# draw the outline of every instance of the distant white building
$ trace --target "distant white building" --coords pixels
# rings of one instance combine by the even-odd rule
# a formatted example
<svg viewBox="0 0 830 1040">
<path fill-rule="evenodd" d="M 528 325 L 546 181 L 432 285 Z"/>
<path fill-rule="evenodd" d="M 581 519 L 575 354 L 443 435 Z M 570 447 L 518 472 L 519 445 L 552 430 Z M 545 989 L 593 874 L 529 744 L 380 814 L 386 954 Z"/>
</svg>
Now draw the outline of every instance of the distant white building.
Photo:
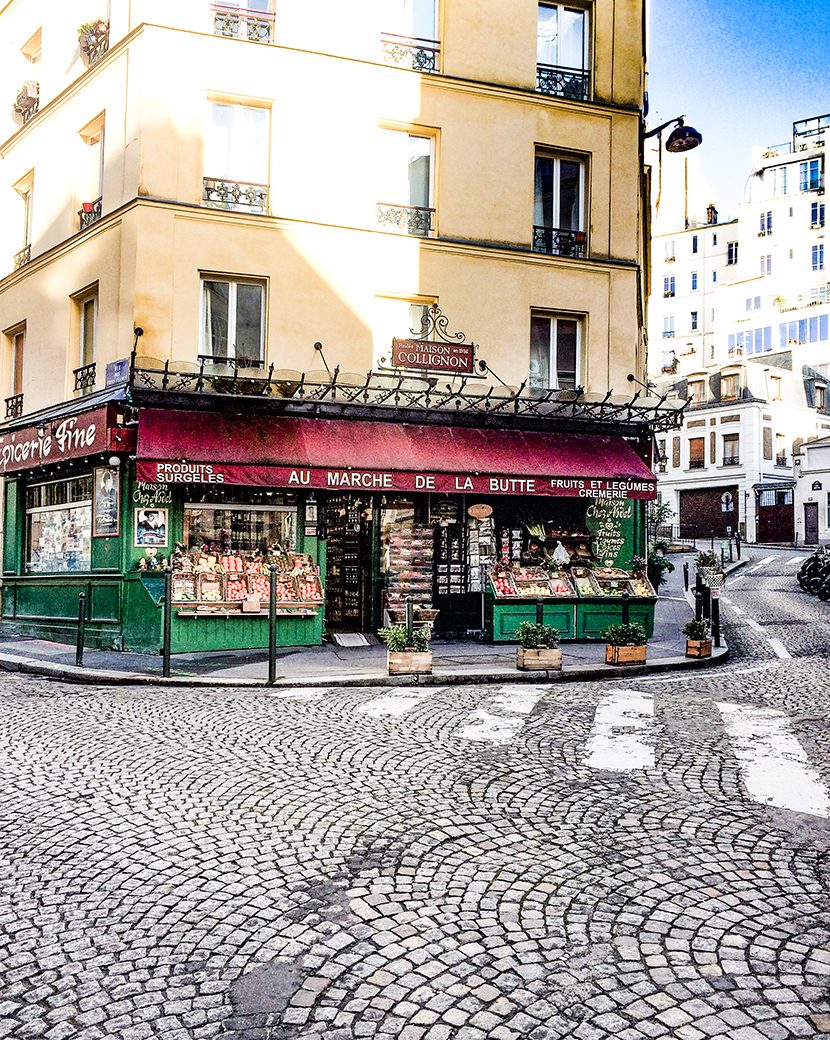
<svg viewBox="0 0 830 1040">
<path fill-rule="evenodd" d="M 798 543 L 806 545 L 830 544 L 830 435 L 804 445 L 796 457 L 795 524 Z"/>
<path fill-rule="evenodd" d="M 682 227 L 652 237 L 652 293 L 649 303 L 649 372 L 660 393 L 671 392 L 693 399 L 683 431 L 661 443 L 660 490 L 680 524 L 703 535 L 741 532 L 750 541 L 791 542 L 805 521 L 794 507 L 796 476 L 792 455 L 806 442 L 829 434 L 828 381 L 830 374 L 830 300 L 825 263 L 825 157 L 830 115 L 794 122 L 792 142 L 758 150 L 738 218 L 722 222 L 711 204 L 704 221 L 684 220 Z"/>
</svg>

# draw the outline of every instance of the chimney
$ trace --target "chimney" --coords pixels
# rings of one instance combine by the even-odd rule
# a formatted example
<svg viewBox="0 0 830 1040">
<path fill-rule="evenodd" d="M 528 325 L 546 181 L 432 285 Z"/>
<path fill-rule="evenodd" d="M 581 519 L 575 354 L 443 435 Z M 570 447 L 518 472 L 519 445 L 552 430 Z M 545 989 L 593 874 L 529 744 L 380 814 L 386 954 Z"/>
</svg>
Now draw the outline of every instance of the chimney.
<svg viewBox="0 0 830 1040">
<path fill-rule="evenodd" d="M 718 212 L 713 203 L 709 203 L 706 209 L 707 219 L 707 224 L 716 224 L 718 221 Z"/>
</svg>

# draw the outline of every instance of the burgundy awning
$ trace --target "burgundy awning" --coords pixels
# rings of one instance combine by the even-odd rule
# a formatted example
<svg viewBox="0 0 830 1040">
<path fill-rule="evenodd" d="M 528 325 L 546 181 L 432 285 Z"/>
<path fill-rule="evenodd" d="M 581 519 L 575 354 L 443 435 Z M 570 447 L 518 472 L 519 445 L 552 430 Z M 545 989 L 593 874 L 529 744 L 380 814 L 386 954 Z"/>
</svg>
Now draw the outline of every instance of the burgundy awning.
<svg viewBox="0 0 830 1040">
<path fill-rule="evenodd" d="M 347 489 L 487 494 L 534 494 L 572 497 L 655 498 L 655 476 L 622 437 L 515 431 L 272 416 L 243 417 L 180 411 L 143 410 L 140 414 L 137 462 L 138 479 L 146 482 L 230 484 L 286 488 Z"/>
</svg>

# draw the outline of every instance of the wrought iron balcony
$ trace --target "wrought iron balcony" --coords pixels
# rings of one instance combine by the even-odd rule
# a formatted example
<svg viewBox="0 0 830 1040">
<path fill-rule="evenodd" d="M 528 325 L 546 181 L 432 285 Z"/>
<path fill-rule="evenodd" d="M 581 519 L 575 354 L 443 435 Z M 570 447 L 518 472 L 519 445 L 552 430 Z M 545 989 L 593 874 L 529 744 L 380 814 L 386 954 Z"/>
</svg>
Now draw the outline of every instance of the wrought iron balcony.
<svg viewBox="0 0 830 1040">
<path fill-rule="evenodd" d="M 207 354 L 199 354 L 197 357 L 198 362 L 207 368 L 207 366 L 226 366 L 237 370 L 242 369 L 264 369 L 265 363 L 263 359 L 241 358 Z"/>
<path fill-rule="evenodd" d="M 84 394 L 94 390 L 96 379 L 96 363 L 93 362 L 75 369 L 74 374 L 75 379 L 74 386 L 74 391 Z"/>
<path fill-rule="evenodd" d="M 440 52 L 440 41 L 414 37 L 408 37 L 387 33 L 381 33 L 381 46 L 383 58 L 385 63 L 421 72 L 437 72 L 438 60 Z"/>
<path fill-rule="evenodd" d="M 587 237 L 587 232 L 539 226 L 533 226 L 533 250 L 547 254 L 580 258 L 585 256 Z"/>
<path fill-rule="evenodd" d="M 723 466 L 736 466 L 740 465 L 740 458 L 737 456 L 729 456 L 723 458 Z"/>
<path fill-rule="evenodd" d="M 39 106 L 39 83 L 34 81 L 26 81 L 17 94 L 13 107 L 15 117 L 22 126 L 37 113 Z"/>
<path fill-rule="evenodd" d="M 671 298 L 675 296 L 675 291 L 673 290 L 665 290 L 663 293 L 663 297 L 666 298 Z"/>
<path fill-rule="evenodd" d="M 662 338 L 675 338 L 675 330 L 664 330 L 662 334 Z"/>
<path fill-rule="evenodd" d="M 100 219 L 102 215 L 102 198 L 100 197 L 93 202 L 87 203 L 82 203 L 82 208 L 78 212 L 80 223 L 80 229 L 82 230 L 91 225 Z"/>
<path fill-rule="evenodd" d="M 584 70 L 556 66 L 545 64 L 537 64 L 536 88 L 538 92 L 550 95 L 576 100 L 588 101 L 589 93 L 589 73 Z"/>
<path fill-rule="evenodd" d="M 269 43 L 274 41 L 274 12 L 260 11 L 214 4 L 212 8 L 214 19 L 214 35 L 218 35 L 260 43 Z"/>
<path fill-rule="evenodd" d="M 705 460 L 701 459 L 692 459 L 689 463 L 689 469 L 701 469 L 705 468 Z"/>
<path fill-rule="evenodd" d="M 10 419 L 19 418 L 23 413 L 23 393 L 19 393 L 5 399 L 5 418 Z"/>
<path fill-rule="evenodd" d="M 775 460 L 775 467 L 786 467 L 788 464 L 788 459 L 786 453 L 782 454 L 777 454 Z"/>
<path fill-rule="evenodd" d="M 204 177 L 203 182 L 203 200 L 209 207 L 231 211 L 267 214 L 268 210 L 269 196 L 269 186 L 264 184 L 249 183 L 209 177 Z"/>
<path fill-rule="evenodd" d="M 434 208 L 399 205 L 387 203 L 377 203 L 377 214 L 378 224 L 382 226 L 389 225 L 395 229 L 412 235 L 423 236 L 428 236 L 433 229 L 433 220 Z"/>
<path fill-rule="evenodd" d="M 27 244 L 24 248 L 14 255 L 13 262 L 13 266 L 15 271 L 19 269 L 31 260 L 31 245 Z"/>
<path fill-rule="evenodd" d="M 80 53 L 85 64 L 89 67 L 93 65 L 107 52 L 109 45 L 109 21 L 105 19 L 99 19 L 81 25 L 78 31 L 79 47 Z"/>
</svg>

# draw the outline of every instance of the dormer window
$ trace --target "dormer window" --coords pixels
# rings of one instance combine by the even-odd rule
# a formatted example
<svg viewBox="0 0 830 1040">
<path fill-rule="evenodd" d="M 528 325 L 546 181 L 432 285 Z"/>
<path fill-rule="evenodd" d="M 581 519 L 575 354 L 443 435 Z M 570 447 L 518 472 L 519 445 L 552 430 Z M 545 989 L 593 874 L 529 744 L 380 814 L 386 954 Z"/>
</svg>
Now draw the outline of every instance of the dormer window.
<svg viewBox="0 0 830 1040">
<path fill-rule="evenodd" d="M 702 405 L 705 401 L 705 380 L 695 380 L 688 383 L 688 398 L 693 406 Z"/>
<path fill-rule="evenodd" d="M 739 383 L 739 377 L 737 373 L 734 373 L 721 376 L 721 400 L 733 400 L 738 397 Z"/>
<path fill-rule="evenodd" d="M 815 394 L 815 406 L 818 411 L 827 411 L 827 388 L 826 384 L 816 383 L 814 388 Z"/>
</svg>

